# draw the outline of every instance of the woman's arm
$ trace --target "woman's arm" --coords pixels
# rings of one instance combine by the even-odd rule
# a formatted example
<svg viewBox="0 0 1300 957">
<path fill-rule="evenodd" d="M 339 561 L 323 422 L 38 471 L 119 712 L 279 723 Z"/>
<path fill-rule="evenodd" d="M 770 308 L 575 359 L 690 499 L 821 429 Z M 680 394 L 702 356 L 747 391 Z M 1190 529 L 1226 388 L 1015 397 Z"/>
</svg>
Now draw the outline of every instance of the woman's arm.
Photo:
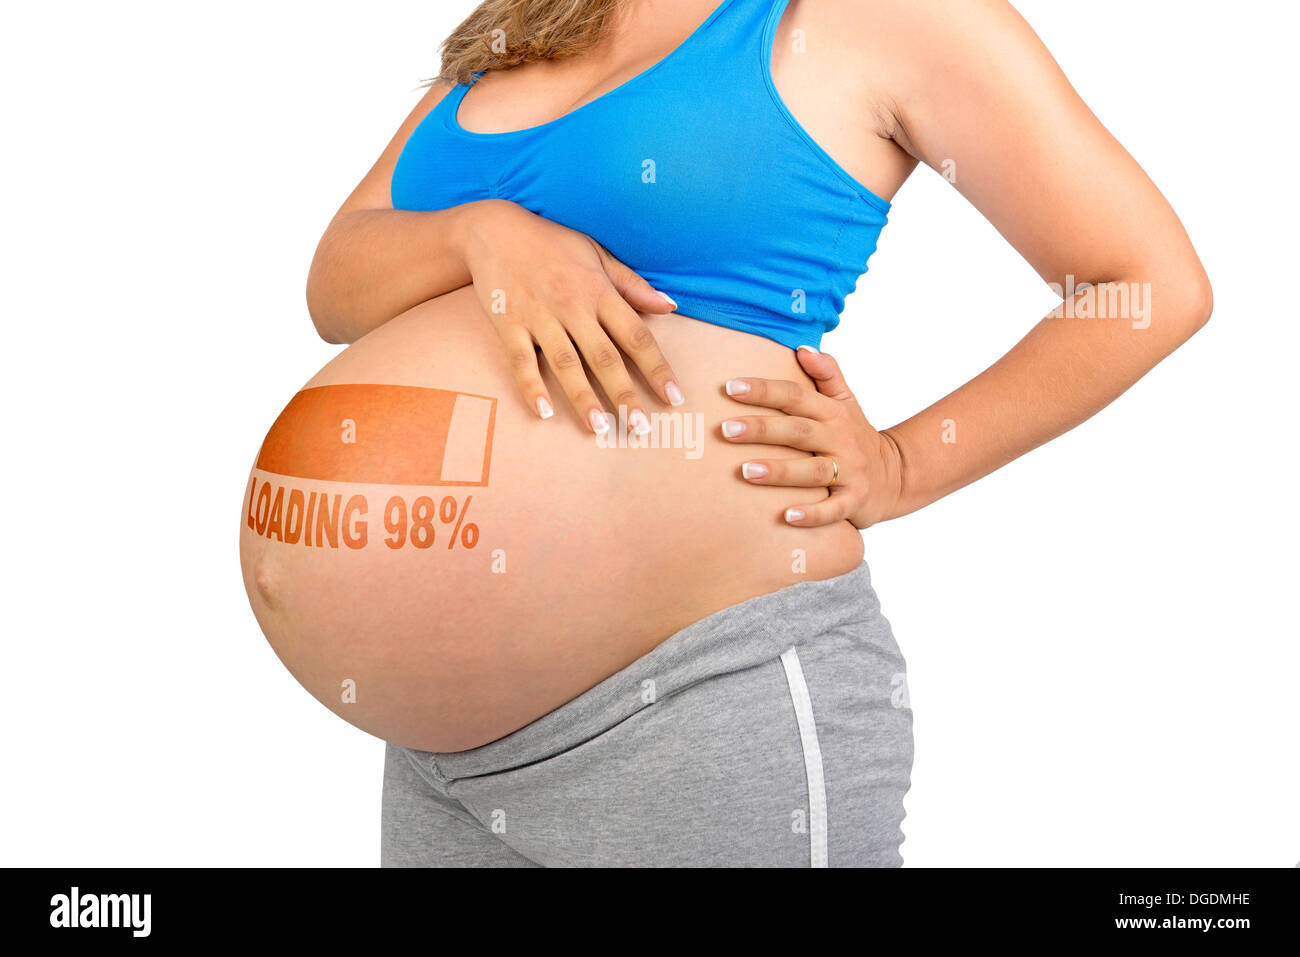
<svg viewBox="0 0 1300 957">
<path fill-rule="evenodd" d="M 868 421 L 832 358 L 803 346 L 796 355 L 817 390 L 794 383 L 756 378 L 730 380 L 725 390 L 738 404 L 780 409 L 786 416 L 736 417 L 723 424 L 722 435 L 734 442 L 784 445 L 815 453 L 807 459 L 745 462 L 741 476 L 754 484 L 805 488 L 830 487 L 830 497 L 808 504 L 793 493 L 785 521 L 806 528 L 847 520 L 861 528 L 917 510 L 1076 426 L 1112 401 L 1207 322 L 1213 300 L 1207 277 L 1176 215 L 1149 179 L 1084 105 L 1029 27 L 1004 0 L 829 0 L 839 6 L 832 46 L 848 37 L 866 38 L 861 47 L 839 49 L 840 63 L 870 64 L 874 113 L 893 119 L 884 135 L 950 178 L 1065 299 L 1059 312 L 1044 319 L 1000 361 L 948 396 L 904 422 L 880 433 Z"/>
<path fill-rule="evenodd" d="M 470 277 L 464 259 L 466 228 L 479 206 L 473 203 L 432 212 L 393 210 L 389 191 L 393 170 L 405 142 L 424 116 L 437 105 L 450 88 L 446 83 L 435 83 L 419 101 L 369 172 L 337 211 L 320 240 L 308 276 L 306 294 L 309 313 L 320 336 L 330 343 L 350 343 L 414 305 L 470 283 Z"/>
<path fill-rule="evenodd" d="M 1084 421 L 1120 395 L 1207 322 L 1213 305 L 1210 283 L 1176 214 L 1132 157 L 1116 142 L 1078 96 L 1033 31 L 1005 0 L 881 0 L 855 8 L 863 29 L 890 42 L 873 45 L 897 126 L 894 140 L 927 165 L 955 173 L 955 185 L 1055 289 L 1095 283 L 1097 290 L 1067 298 L 1061 313 L 1044 318 L 999 362 L 927 409 L 884 432 L 899 450 L 901 487 L 884 518 L 908 514 L 989 473 Z M 1101 304 L 1091 319 L 1076 317 L 1094 303 Z M 1100 289 L 1130 295 L 1126 309 L 1121 296 L 1098 295 Z"/>
<path fill-rule="evenodd" d="M 343 209 L 334 217 L 319 243 L 309 272 L 306 295 L 309 313 L 320 336 L 330 343 L 349 344 L 411 307 L 468 284 L 471 278 L 463 254 L 470 220 L 480 211 L 477 202 L 430 212 L 387 209 Z"/>
<path fill-rule="evenodd" d="M 391 204 L 391 174 L 411 132 L 448 91 L 447 84 L 435 84 L 408 116 L 376 163 L 335 215 L 318 245 L 306 285 L 309 312 L 320 336 L 331 343 L 350 343 L 406 310 L 455 289 L 472 284 L 479 302 L 501 339 L 521 396 L 541 419 L 554 414 L 554 401 L 541 375 L 538 351 L 545 357 L 576 415 L 597 434 L 610 428 L 610 417 L 593 386 L 599 385 L 614 408 L 627 407 L 629 429 L 644 434 L 650 427 L 643 401 L 619 351 L 626 352 L 661 401 L 675 406 L 685 401 L 671 367 L 639 313 L 671 313 L 676 304 L 589 237 L 499 198 L 472 202 L 437 211 L 394 210 Z M 589 377 L 582 360 L 593 369 Z"/>
</svg>

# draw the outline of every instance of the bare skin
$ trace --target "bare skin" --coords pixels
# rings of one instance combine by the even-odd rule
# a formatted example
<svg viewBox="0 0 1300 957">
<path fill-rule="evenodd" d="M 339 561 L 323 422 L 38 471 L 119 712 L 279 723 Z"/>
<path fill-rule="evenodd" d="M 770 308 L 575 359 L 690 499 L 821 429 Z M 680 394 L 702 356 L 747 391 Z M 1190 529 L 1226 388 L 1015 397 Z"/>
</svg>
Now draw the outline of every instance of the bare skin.
<svg viewBox="0 0 1300 957">
<path fill-rule="evenodd" d="M 512 645 L 504 629 L 505 593 L 486 612 L 492 642 L 465 609 L 485 587 L 481 572 L 452 572 L 460 605 L 448 612 L 448 593 L 429 595 L 447 626 L 434 635 L 417 629 L 418 606 L 402 635 L 387 623 L 383 653 L 367 658 L 371 685 L 387 688 L 389 702 L 363 720 L 330 701 L 339 672 L 329 655 L 347 635 L 317 640 L 321 621 L 304 595 L 329 579 L 263 539 L 244 541 L 245 572 L 255 610 L 281 656 L 317 696 L 355 723 L 397 742 L 435 749 L 476 746 L 531 720 L 621 667 L 690 620 L 790 581 L 790 550 L 815 542 L 819 578 L 847 571 L 862 558 L 858 529 L 914 511 L 1066 431 L 1110 403 L 1205 323 L 1213 306 L 1209 283 L 1181 224 L 1155 186 L 1080 100 L 1031 30 L 1004 0 L 793 0 L 782 19 L 773 49 L 773 80 L 790 110 L 823 148 L 870 190 L 889 200 L 919 161 L 943 172 L 1051 284 L 1151 290 L 1140 322 L 1117 296 L 1102 297 L 1091 318 L 1044 318 L 1000 361 L 926 410 L 888 429 L 874 429 L 828 356 L 790 351 L 765 340 L 668 315 L 673 307 L 589 239 L 499 200 L 428 213 L 391 210 L 388 193 L 393 165 L 409 133 L 448 89 L 437 85 L 425 95 L 323 236 L 308 284 L 309 307 L 322 337 L 358 344 L 320 374 L 360 381 L 406 381 L 436 372 L 464 383 L 429 382 L 440 388 L 513 389 L 505 440 L 528 452 L 528 466 L 564 482 L 593 476 L 592 416 L 618 395 L 651 414 L 672 409 L 674 384 L 691 410 L 745 427 L 710 435 L 720 453 L 705 455 L 709 475 L 666 456 L 647 474 L 643 461 L 600 468 L 592 493 L 620 503 L 606 518 L 611 531 L 511 581 L 514 604 L 525 588 L 539 605 L 507 609 L 530 625 L 528 648 Z M 581 56 L 487 74 L 461 104 L 460 124 L 478 133 L 540 125 L 598 97 L 662 59 L 715 9 L 715 0 L 635 3 L 600 47 Z M 520 293 L 530 308 L 504 322 L 485 323 L 480 276 Z M 497 516 L 524 515 L 535 486 L 493 488 Z M 695 574 L 661 579 L 687 546 Z M 445 692 L 439 704 L 422 705 L 418 690 L 432 681 Z M 392 577 L 377 562 L 365 576 L 376 590 Z M 609 568 L 623 604 L 604 601 Z M 524 534 L 513 547 L 536 553 L 541 539 Z M 704 520 L 714 524 L 708 541 L 688 532 Z M 575 619 L 546 611 L 574 606 L 590 612 Z M 566 414 L 546 423 L 542 398 Z M 1070 307 L 1096 297 L 1096 288 L 1071 296 Z M 642 536 L 650 515 L 664 534 Z M 830 460 L 840 471 L 827 496 Z M 563 440 L 586 429 L 586 445 Z M 671 594 L 669 613 L 652 609 Z M 399 370 L 400 349 L 415 363 Z M 579 354 L 596 373 L 578 372 Z"/>
<path fill-rule="evenodd" d="M 578 417 L 559 414 L 544 422 L 518 397 L 502 345 L 467 287 L 414 307 L 355 342 L 306 385 L 376 383 L 450 390 L 498 398 L 487 487 L 417 487 L 293 480 L 254 469 L 250 480 L 322 495 L 364 498 L 365 507 L 348 526 L 364 521 L 368 536 L 364 547 L 307 547 L 258 533 L 247 521 L 252 487 L 247 485 L 240 544 L 245 584 L 254 613 L 277 654 L 304 687 L 344 719 L 392 743 L 433 751 L 469 749 L 504 735 L 564 703 L 648 652 L 671 634 L 717 610 L 797 582 L 832 577 L 857 567 L 863 556 L 862 538 L 847 521 L 804 530 L 781 521 L 789 488 L 746 489 L 738 470 L 745 456 L 806 457 L 805 452 L 726 442 L 715 427 L 734 404 L 717 384 L 735 360 L 771 379 L 788 380 L 801 374 L 793 352 L 774 342 L 683 317 L 647 316 L 648 327 L 675 359 L 674 369 L 689 399 L 679 408 L 655 405 L 657 425 L 668 415 L 682 417 L 683 441 L 661 427 L 658 447 L 603 447 Z M 433 547 L 388 547 L 387 503 L 396 495 L 414 516 L 417 496 L 454 500 L 481 532 L 474 548 L 455 538 L 453 522 L 435 522 Z M 810 503 L 827 499 L 822 489 L 802 491 Z M 546 370 L 543 384 L 556 390 L 558 381 Z"/>
</svg>

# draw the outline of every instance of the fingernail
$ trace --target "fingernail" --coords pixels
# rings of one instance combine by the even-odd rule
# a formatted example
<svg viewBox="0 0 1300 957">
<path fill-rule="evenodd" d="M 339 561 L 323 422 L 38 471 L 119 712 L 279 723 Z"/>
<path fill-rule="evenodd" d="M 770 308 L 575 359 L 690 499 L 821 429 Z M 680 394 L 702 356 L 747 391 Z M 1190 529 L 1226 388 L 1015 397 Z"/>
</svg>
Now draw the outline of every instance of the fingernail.
<svg viewBox="0 0 1300 957">
<path fill-rule="evenodd" d="M 665 389 L 669 401 L 672 406 L 680 406 L 685 402 L 684 397 L 680 389 L 675 382 L 671 381 L 666 384 Z"/>
<path fill-rule="evenodd" d="M 659 295 L 666 301 L 675 309 L 677 308 L 677 302 L 665 293 L 659 291 Z"/>
<path fill-rule="evenodd" d="M 545 397 L 539 397 L 536 402 L 537 409 L 539 414 L 542 419 L 548 419 L 553 416 L 554 412 L 552 405 Z"/>
<path fill-rule="evenodd" d="M 785 521 L 788 523 L 793 523 L 801 520 L 806 516 L 802 510 L 792 508 L 785 511 Z"/>
<path fill-rule="evenodd" d="M 728 438 L 737 436 L 744 433 L 745 429 L 745 425 L 741 422 L 736 420 L 727 420 L 722 423 L 721 428 L 722 434 Z"/>
<path fill-rule="evenodd" d="M 806 351 L 811 353 L 815 355 L 820 353 L 817 349 L 809 345 L 800 345 L 797 351 Z"/>
<path fill-rule="evenodd" d="M 651 425 L 647 417 L 644 412 L 638 409 L 633 411 L 629 416 L 628 420 L 634 433 L 638 435 L 644 435 L 651 431 Z"/>
<path fill-rule="evenodd" d="M 768 474 L 769 470 L 765 465 L 755 462 L 747 462 L 742 465 L 742 476 L 746 479 L 756 479 L 764 477 Z"/>
<path fill-rule="evenodd" d="M 751 389 L 750 385 L 744 380 L 728 380 L 725 384 L 726 393 L 730 396 L 743 395 L 749 393 Z"/>
<path fill-rule="evenodd" d="M 594 410 L 589 413 L 589 420 L 595 433 L 602 434 L 610 429 L 610 425 L 607 417 L 602 411 Z"/>
</svg>

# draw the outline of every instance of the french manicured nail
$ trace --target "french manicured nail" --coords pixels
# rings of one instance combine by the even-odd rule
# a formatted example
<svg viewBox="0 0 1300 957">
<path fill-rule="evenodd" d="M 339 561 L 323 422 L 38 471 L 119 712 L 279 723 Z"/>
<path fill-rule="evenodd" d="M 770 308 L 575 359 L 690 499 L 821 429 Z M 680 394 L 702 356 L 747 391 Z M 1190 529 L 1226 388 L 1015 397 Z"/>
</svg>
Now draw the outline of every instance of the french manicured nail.
<svg viewBox="0 0 1300 957">
<path fill-rule="evenodd" d="M 602 434 L 609 430 L 610 426 L 607 415 L 602 412 L 597 410 L 592 410 L 589 415 L 589 420 L 595 433 Z"/>
<path fill-rule="evenodd" d="M 553 416 L 554 412 L 552 405 L 545 397 L 539 397 L 536 402 L 537 409 L 539 416 L 543 419 L 548 419 Z"/>
<path fill-rule="evenodd" d="M 643 411 L 636 409 L 629 416 L 628 421 L 634 433 L 638 435 L 644 435 L 651 431 L 651 425 L 647 417 Z"/>
<path fill-rule="evenodd" d="M 811 353 L 815 355 L 820 353 L 817 349 L 809 345 L 800 345 L 797 351 L 806 351 Z"/>
<path fill-rule="evenodd" d="M 805 513 L 801 510 L 792 508 L 785 511 L 785 521 L 788 523 L 793 523 L 804 519 Z"/>
<path fill-rule="evenodd" d="M 742 476 L 746 479 L 757 479 L 762 478 L 768 475 L 769 470 L 765 465 L 755 462 L 747 462 L 742 465 Z"/>
<path fill-rule="evenodd" d="M 659 295 L 675 309 L 677 308 L 677 302 L 665 293 L 659 291 Z"/>
<path fill-rule="evenodd" d="M 732 396 L 748 394 L 751 390 L 749 383 L 743 380 L 728 380 L 725 384 L 725 388 L 727 395 Z"/>
<path fill-rule="evenodd" d="M 721 425 L 721 429 L 723 436 L 730 438 L 743 434 L 745 430 L 745 424 L 736 420 L 726 420 Z"/>
<path fill-rule="evenodd" d="M 684 397 L 676 382 L 670 381 L 665 386 L 665 392 L 672 406 L 680 406 L 685 402 Z"/>
</svg>

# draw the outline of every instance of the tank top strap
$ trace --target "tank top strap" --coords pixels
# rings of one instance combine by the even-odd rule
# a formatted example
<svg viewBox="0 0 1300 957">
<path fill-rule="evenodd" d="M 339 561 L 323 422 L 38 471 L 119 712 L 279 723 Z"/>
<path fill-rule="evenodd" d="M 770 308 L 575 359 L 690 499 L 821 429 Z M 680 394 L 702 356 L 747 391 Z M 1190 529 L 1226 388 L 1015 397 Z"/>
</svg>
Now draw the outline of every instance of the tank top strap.
<svg viewBox="0 0 1300 957">
<path fill-rule="evenodd" d="M 770 48 L 776 25 L 790 0 L 723 0 L 710 15 L 669 59 L 675 71 L 706 70 L 716 81 L 718 72 L 751 79 L 756 76 L 755 67 L 766 61 L 765 42 Z M 726 87 L 717 83 L 708 85 L 720 90 Z"/>
<path fill-rule="evenodd" d="M 773 13 L 778 8 L 784 9 L 789 0 L 722 0 L 706 22 L 707 26 L 703 27 L 712 41 L 735 44 L 736 49 L 756 43 Z"/>
</svg>

